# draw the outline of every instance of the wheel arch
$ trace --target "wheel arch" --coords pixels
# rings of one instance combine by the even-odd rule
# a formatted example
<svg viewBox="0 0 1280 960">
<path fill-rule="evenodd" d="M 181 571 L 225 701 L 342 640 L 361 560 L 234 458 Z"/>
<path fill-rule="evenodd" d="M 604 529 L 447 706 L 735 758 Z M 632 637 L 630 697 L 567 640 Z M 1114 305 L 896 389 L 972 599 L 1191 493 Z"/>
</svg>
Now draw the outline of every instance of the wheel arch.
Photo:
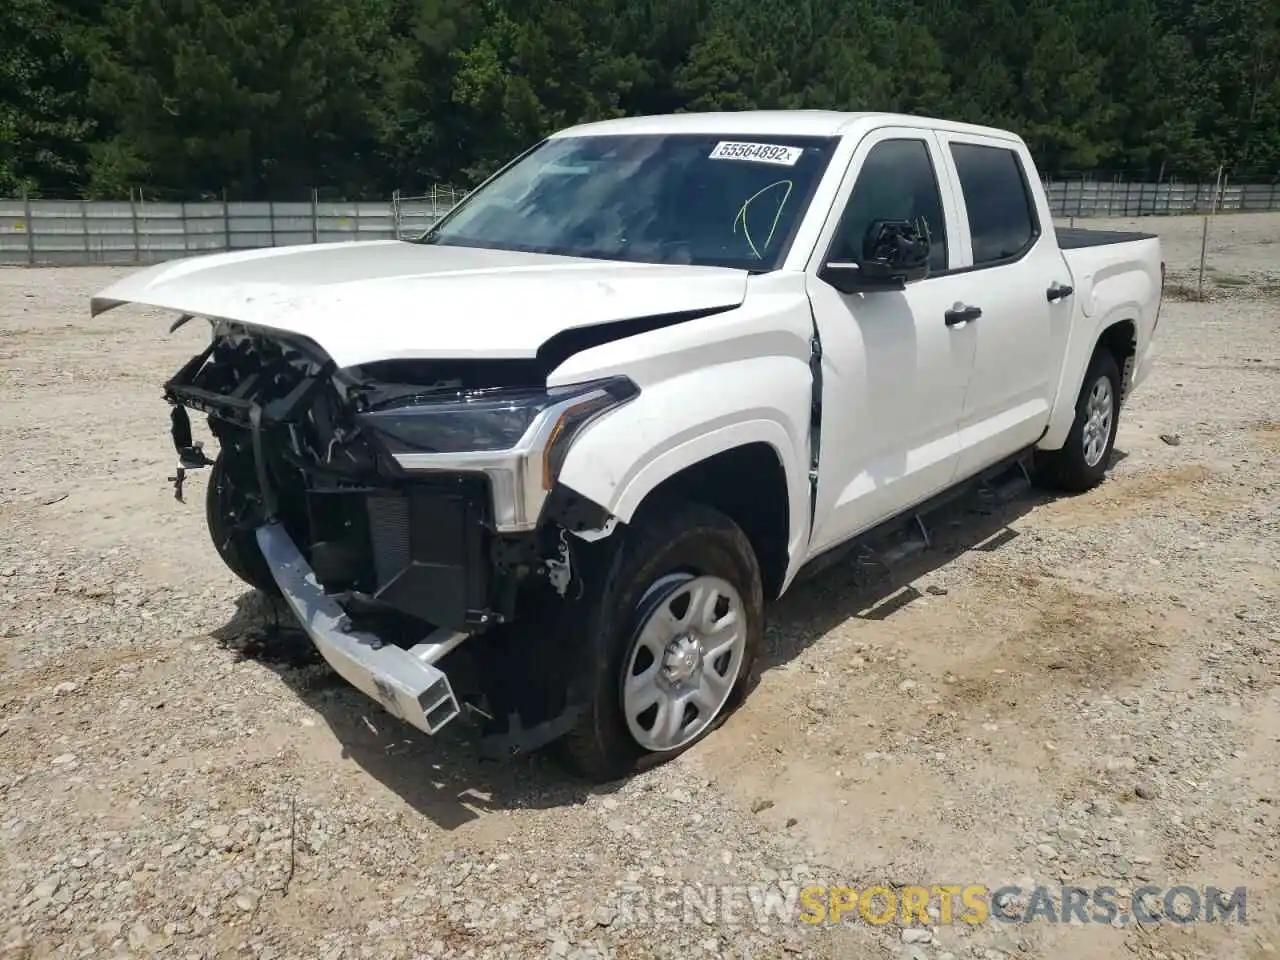
<svg viewBox="0 0 1280 960">
<path fill-rule="evenodd" d="M 803 559 L 810 527 L 809 445 L 813 397 L 812 374 L 806 357 L 775 354 L 716 365 L 712 370 L 700 366 L 683 375 L 644 386 L 636 399 L 587 427 L 571 446 L 558 479 L 623 524 L 631 524 L 652 493 L 667 497 L 673 489 L 729 515 L 749 534 L 768 578 L 770 592 L 776 596 Z M 603 529 L 577 532 L 583 540 L 597 540 L 609 534 Z"/>
<path fill-rule="evenodd" d="M 642 522 L 652 513 L 681 502 L 693 502 L 722 512 L 741 529 L 750 543 L 760 569 L 763 591 L 767 599 L 776 599 L 786 581 L 791 559 L 790 540 L 794 522 L 786 468 L 778 449 L 764 440 L 750 440 L 722 450 L 685 466 L 650 488 L 636 506 L 631 521 Z"/>
<path fill-rule="evenodd" d="M 1111 352 L 1121 373 L 1121 394 L 1118 400 L 1121 405 L 1126 401 L 1132 374 L 1132 364 L 1136 356 L 1137 344 L 1137 322 L 1132 319 L 1116 319 L 1100 332 L 1090 358 L 1103 348 Z"/>
<path fill-rule="evenodd" d="M 1081 338 L 1081 345 L 1088 349 L 1069 349 L 1064 363 L 1063 386 L 1059 390 L 1048 428 L 1037 445 L 1040 450 L 1057 450 L 1065 443 L 1075 417 L 1076 404 L 1089 366 L 1098 351 L 1103 348 L 1112 354 L 1121 372 L 1121 392 L 1120 403 L 1124 401 L 1132 373 L 1132 364 L 1136 354 L 1138 325 L 1133 315 L 1137 310 L 1126 304 L 1113 310 L 1096 324 L 1097 333 L 1091 338 Z"/>
</svg>

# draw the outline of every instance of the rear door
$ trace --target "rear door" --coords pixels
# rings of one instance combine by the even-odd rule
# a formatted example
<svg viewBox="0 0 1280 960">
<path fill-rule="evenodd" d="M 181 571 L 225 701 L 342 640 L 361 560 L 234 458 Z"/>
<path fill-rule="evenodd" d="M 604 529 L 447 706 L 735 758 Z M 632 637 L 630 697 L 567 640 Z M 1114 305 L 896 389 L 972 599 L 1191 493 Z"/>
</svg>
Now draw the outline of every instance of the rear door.
<svg viewBox="0 0 1280 960">
<path fill-rule="evenodd" d="M 1068 277 L 1045 210 L 1040 210 L 1030 177 L 1035 169 L 1024 147 L 1016 140 L 943 131 L 939 134 L 960 212 L 962 250 L 947 287 L 959 303 L 981 310 L 981 315 L 954 331 L 973 348 L 973 369 L 959 422 L 959 449 L 956 480 L 966 477 L 1034 443 L 1046 428 L 1057 388 L 1057 362 L 1071 321 L 1071 299 L 1050 303 L 1047 293 L 1051 280 Z"/>
<path fill-rule="evenodd" d="M 937 136 L 929 129 L 886 127 L 871 132 L 858 144 L 807 270 L 806 283 L 822 342 L 822 414 L 817 496 L 811 550 L 830 547 L 947 487 L 955 474 L 959 449 L 957 433 L 973 356 L 973 338 L 957 338 L 944 319 L 954 300 L 947 274 L 957 253 L 956 209 Z M 844 294 L 816 275 L 823 262 L 861 259 L 862 240 L 872 221 L 880 219 L 922 220 L 932 236 L 932 276 L 900 290 Z"/>
</svg>

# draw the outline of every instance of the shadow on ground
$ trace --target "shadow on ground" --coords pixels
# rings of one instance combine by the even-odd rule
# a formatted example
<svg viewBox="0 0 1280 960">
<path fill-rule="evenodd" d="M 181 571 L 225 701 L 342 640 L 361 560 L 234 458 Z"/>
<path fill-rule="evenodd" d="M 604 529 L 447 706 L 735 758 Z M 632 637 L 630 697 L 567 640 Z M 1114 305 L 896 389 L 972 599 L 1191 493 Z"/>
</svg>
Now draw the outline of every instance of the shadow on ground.
<svg viewBox="0 0 1280 960">
<path fill-rule="evenodd" d="M 237 613 L 211 636 L 240 658 L 253 660 L 274 671 L 289 689 L 318 714 L 330 728 L 345 760 L 350 760 L 444 830 L 452 830 L 491 811 L 561 807 L 582 803 L 591 792 L 609 792 L 609 787 L 597 787 L 575 779 L 543 755 L 524 756 L 501 762 L 481 759 L 461 719 L 432 738 L 384 711 L 380 705 L 352 688 L 324 662 L 283 601 L 250 589 L 236 599 Z"/>
<path fill-rule="evenodd" d="M 329 725 L 345 759 L 349 759 L 443 829 L 452 830 L 491 811 L 560 807 L 582 803 L 590 793 L 609 792 L 619 785 L 596 787 L 575 779 L 545 755 L 535 754 L 501 762 L 481 760 L 459 721 L 432 739 L 383 711 L 381 707 L 345 684 L 323 661 L 282 602 L 250 590 L 237 599 L 237 615 L 211 635 L 239 657 L 256 660 L 270 669 Z M 998 550 L 1019 535 L 1012 525 L 1049 497 L 1015 483 L 1015 493 L 978 491 L 941 508 L 926 519 L 929 547 L 886 567 L 864 549 L 794 587 L 769 611 L 762 671 L 786 663 L 839 624 L 853 618 L 881 620 L 922 596 L 914 584 L 965 552 Z M 1126 456 L 1117 450 L 1113 464 Z"/>
<path fill-rule="evenodd" d="M 1051 497 L 1017 482 L 1014 493 L 992 496 L 981 490 L 951 503 L 922 518 L 929 546 L 897 561 L 885 563 L 883 556 L 906 537 L 919 541 L 922 535 L 913 522 L 904 523 L 903 535 L 869 543 L 815 576 L 796 582 L 772 610 L 761 670 L 786 664 L 838 625 L 852 619 L 882 621 L 924 596 L 917 584 L 961 554 L 972 551 L 995 552 L 1020 536 L 1013 524 Z"/>
</svg>

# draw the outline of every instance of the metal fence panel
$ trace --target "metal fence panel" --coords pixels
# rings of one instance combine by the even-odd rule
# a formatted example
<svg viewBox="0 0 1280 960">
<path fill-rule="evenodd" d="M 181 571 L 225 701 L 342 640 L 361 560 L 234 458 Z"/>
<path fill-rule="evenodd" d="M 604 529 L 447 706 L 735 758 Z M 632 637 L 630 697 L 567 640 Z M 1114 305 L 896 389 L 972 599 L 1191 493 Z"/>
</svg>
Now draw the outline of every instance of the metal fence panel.
<svg viewBox="0 0 1280 960">
<path fill-rule="evenodd" d="M 312 219 L 309 211 L 304 215 L 293 215 L 276 213 L 272 219 L 273 229 L 277 232 L 310 232 L 312 225 Z"/>
<path fill-rule="evenodd" d="M 269 232 L 234 231 L 230 236 L 230 249 L 250 249 L 274 246 L 273 235 Z"/>
<path fill-rule="evenodd" d="M 70 264 L 141 264 L 206 253 L 300 244 L 356 242 L 414 237 L 424 232 L 466 194 L 445 186 L 418 197 L 395 196 L 388 201 L 221 202 L 71 201 L 0 198 L 0 265 Z M 1213 211 L 1280 211 L 1280 183 L 1259 184 L 1105 181 L 1048 179 L 1043 183 L 1054 217 L 1136 217 L 1207 213 Z"/>
<path fill-rule="evenodd" d="M 1264 211 L 1280 209 L 1280 184 L 1209 184 L 1166 182 L 1160 184 L 1078 180 L 1066 181 L 1046 180 L 1044 185 L 1054 216 L 1095 217 L 1130 217 L 1208 213 L 1214 211 Z"/>
</svg>

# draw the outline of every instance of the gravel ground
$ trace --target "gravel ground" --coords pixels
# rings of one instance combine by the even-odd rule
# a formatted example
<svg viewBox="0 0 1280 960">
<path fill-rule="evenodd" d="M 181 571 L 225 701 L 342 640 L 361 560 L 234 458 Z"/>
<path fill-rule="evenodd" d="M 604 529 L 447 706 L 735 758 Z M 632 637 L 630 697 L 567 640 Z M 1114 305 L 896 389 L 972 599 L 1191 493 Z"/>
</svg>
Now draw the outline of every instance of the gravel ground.
<svg viewBox="0 0 1280 960">
<path fill-rule="evenodd" d="M 298 643 L 267 630 L 272 614 L 219 564 L 203 529 L 203 477 L 191 480 L 187 505 L 174 501 L 162 380 L 202 344 L 200 323 L 167 337 L 163 317 L 135 309 L 90 321 L 86 298 L 121 272 L 102 268 L 0 271 L 0 845 L 0 955 L 7 957 L 251 957 L 258 958 L 563 957 L 1102 958 L 1266 957 L 1280 948 L 1280 644 L 1280 215 L 1222 216 L 1212 225 L 1206 302 L 1194 302 L 1200 219 L 1141 220 L 1162 235 L 1175 289 L 1161 321 L 1162 363 L 1123 414 L 1113 475 L 1092 494 L 1057 501 L 1026 493 L 1006 503 L 965 502 L 949 514 L 935 547 L 887 576 L 848 565 L 796 590 L 771 613 L 763 682 L 720 731 L 678 761 L 609 788 L 585 790 L 539 757 L 483 765 L 457 737 L 421 737 L 342 685 Z M 809 925 L 755 911 L 746 897 L 702 916 L 635 908 L 680 883 L 725 884 L 784 892 L 808 880 L 838 884 L 1112 884 L 1121 902 L 1141 884 L 1248 887 L 1248 923 L 1072 924 Z"/>
</svg>

